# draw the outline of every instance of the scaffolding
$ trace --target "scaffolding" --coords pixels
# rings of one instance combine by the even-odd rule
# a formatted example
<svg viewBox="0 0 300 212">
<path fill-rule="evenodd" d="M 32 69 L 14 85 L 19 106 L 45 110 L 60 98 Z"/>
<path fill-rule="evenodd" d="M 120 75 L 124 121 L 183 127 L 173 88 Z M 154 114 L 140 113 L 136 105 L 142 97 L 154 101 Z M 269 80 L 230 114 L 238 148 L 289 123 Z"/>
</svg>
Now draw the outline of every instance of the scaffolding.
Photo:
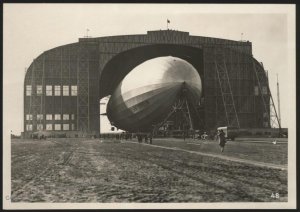
<svg viewBox="0 0 300 212">
<path fill-rule="evenodd" d="M 271 92 L 269 87 L 268 80 L 266 80 L 267 76 L 264 70 L 260 71 L 259 72 L 259 68 L 261 68 L 261 66 L 253 60 L 253 70 L 254 70 L 257 83 L 259 91 L 259 93 L 262 99 L 262 101 L 264 112 L 269 124 L 265 127 L 277 128 L 281 129 L 281 125 L 279 120 L 275 106 Z"/>
<path fill-rule="evenodd" d="M 191 114 L 191 110 L 196 108 L 192 103 L 188 101 L 187 96 L 187 89 L 184 84 L 182 89 L 177 99 L 173 105 L 170 111 L 166 117 L 163 121 L 155 125 L 154 125 L 152 133 L 155 136 L 160 128 L 165 125 L 166 122 L 172 118 L 172 116 L 175 116 L 180 114 L 180 119 L 178 125 L 179 123 L 179 129 L 176 129 L 182 131 L 186 134 L 188 133 L 185 131 L 194 132 L 194 126 Z"/>
<path fill-rule="evenodd" d="M 216 58 L 214 62 L 220 89 L 223 103 L 224 107 L 227 124 L 227 126 L 233 127 L 240 128 L 239 120 L 238 117 L 235 105 L 231 87 L 228 75 L 228 72 L 226 64 L 224 52 L 221 56 L 224 57 L 219 61 L 223 61 L 220 64 Z"/>
<path fill-rule="evenodd" d="M 77 83 L 78 87 L 77 106 L 77 130 L 87 133 L 90 131 L 89 110 L 89 86 L 90 88 L 89 81 L 89 53 L 85 46 L 81 45 L 79 48 L 79 53 L 77 59 Z"/>
</svg>

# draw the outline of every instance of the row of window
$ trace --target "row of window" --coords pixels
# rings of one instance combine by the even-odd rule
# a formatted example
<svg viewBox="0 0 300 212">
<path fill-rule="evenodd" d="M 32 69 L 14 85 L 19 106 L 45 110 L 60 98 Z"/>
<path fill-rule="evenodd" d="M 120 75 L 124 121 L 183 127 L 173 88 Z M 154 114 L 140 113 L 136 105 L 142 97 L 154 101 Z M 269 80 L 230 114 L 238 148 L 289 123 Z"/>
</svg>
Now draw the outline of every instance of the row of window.
<svg viewBox="0 0 300 212">
<path fill-rule="evenodd" d="M 67 130 L 65 131 L 70 130 L 70 125 L 68 124 L 54 124 L 54 130 L 56 131 L 65 130 Z M 53 124 L 46 124 L 46 130 L 48 131 L 52 131 L 53 129 Z M 31 124 L 27 124 L 26 127 L 26 131 L 32 131 L 33 129 L 33 125 Z M 44 130 L 44 125 L 42 124 L 37 124 L 37 130 Z M 71 130 L 75 130 L 75 125 L 73 124 L 71 124 Z"/>
<path fill-rule="evenodd" d="M 46 96 L 53 96 L 53 86 L 54 88 L 54 96 L 61 96 L 61 88 L 62 86 L 62 95 L 65 96 L 70 96 L 70 91 L 69 87 L 71 87 L 71 96 L 77 96 L 77 85 L 67 86 L 69 85 L 59 86 L 61 85 L 53 85 L 55 86 L 50 85 L 46 85 Z M 36 94 L 38 95 L 42 95 L 43 93 L 43 86 L 41 85 L 37 85 L 36 88 Z M 32 94 L 32 86 L 30 85 L 26 85 L 26 96 L 31 96 Z"/>
<path fill-rule="evenodd" d="M 52 116 L 52 114 L 46 114 L 46 120 L 52 120 L 53 116 L 54 115 L 54 120 L 59 120 L 61 120 L 61 114 L 54 114 Z M 70 114 L 63 114 L 62 119 L 63 117 L 63 120 L 70 120 Z M 31 114 L 26 114 L 26 120 L 33 120 L 33 115 Z M 37 120 L 43 120 L 43 114 L 37 114 Z M 73 114 L 71 114 L 71 120 L 74 120 L 75 119 L 75 115 Z"/>
<path fill-rule="evenodd" d="M 261 90 L 262 89 L 261 91 L 263 95 L 267 95 L 268 94 L 268 90 L 267 86 L 262 86 Z M 255 87 L 254 90 L 255 88 L 254 92 L 256 96 L 258 96 L 260 92 L 259 89 L 258 85 L 257 87 L 256 85 Z"/>
</svg>

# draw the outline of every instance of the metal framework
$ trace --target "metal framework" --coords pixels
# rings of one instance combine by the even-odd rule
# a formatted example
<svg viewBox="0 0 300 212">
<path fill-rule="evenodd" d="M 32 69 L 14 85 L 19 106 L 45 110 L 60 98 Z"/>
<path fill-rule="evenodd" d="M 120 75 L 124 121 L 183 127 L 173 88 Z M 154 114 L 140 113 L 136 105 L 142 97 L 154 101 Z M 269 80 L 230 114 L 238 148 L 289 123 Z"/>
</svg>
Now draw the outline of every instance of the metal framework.
<svg viewBox="0 0 300 212">
<path fill-rule="evenodd" d="M 77 83 L 78 87 L 77 106 L 77 129 L 81 131 L 86 133 L 89 132 L 90 128 L 89 123 L 89 56 L 88 58 L 89 52 L 82 46 L 80 46 L 79 50 L 80 54 L 78 54 L 77 63 Z"/>
<path fill-rule="evenodd" d="M 240 128 L 239 120 L 238 117 L 235 105 L 231 87 L 228 75 L 228 73 L 224 54 L 223 56 L 223 63 L 219 64 L 216 59 L 214 62 L 215 64 L 215 68 L 217 75 L 219 84 L 225 112 L 227 122 L 227 126 L 235 127 Z"/>
<path fill-rule="evenodd" d="M 254 70 L 258 86 L 260 95 L 262 99 L 263 106 L 266 117 L 267 118 L 269 122 L 269 126 L 268 127 L 281 129 L 281 126 L 277 113 L 274 103 L 273 99 L 268 83 L 262 83 L 264 82 L 268 82 L 266 79 L 266 73 L 263 71 L 258 71 L 257 68 L 258 63 L 257 65 L 254 60 L 253 63 L 253 70 Z M 264 86 L 267 88 L 266 92 L 264 92 L 262 86 Z"/>
<path fill-rule="evenodd" d="M 194 127 L 191 115 L 191 109 L 188 100 L 187 101 L 186 89 L 187 88 L 183 87 L 181 92 L 177 100 L 172 107 L 171 111 L 169 113 L 165 119 L 161 122 L 153 126 L 153 135 L 156 135 L 159 128 L 163 126 L 173 115 L 180 113 L 182 116 L 181 120 L 180 118 L 180 123 L 183 127 L 184 132 L 187 128 L 190 131 L 194 131 Z"/>
</svg>

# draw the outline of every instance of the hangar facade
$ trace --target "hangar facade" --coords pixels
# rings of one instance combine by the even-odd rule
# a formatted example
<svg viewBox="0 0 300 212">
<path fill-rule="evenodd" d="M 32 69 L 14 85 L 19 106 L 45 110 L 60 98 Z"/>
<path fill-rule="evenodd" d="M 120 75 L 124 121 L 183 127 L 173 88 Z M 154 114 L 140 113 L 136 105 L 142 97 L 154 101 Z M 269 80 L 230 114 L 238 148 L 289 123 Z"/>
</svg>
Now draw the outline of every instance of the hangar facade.
<svg viewBox="0 0 300 212">
<path fill-rule="evenodd" d="M 63 133 L 69 136 L 75 136 L 98 135 L 100 126 L 99 99 L 111 94 L 124 77 L 135 67 L 145 61 L 159 56 L 172 56 L 184 59 L 194 66 L 199 73 L 203 84 L 203 94 L 199 110 L 201 124 L 197 125 L 204 130 L 214 129 L 219 126 L 232 126 L 242 128 L 269 128 L 272 124 L 272 112 L 270 108 L 274 106 L 268 83 L 267 74 L 262 65 L 252 56 L 252 44 L 248 41 L 235 41 L 208 37 L 194 36 L 186 32 L 171 30 L 158 30 L 139 35 L 127 35 L 93 38 L 79 38 L 79 42 L 69 44 L 45 51 L 32 62 L 26 73 L 24 84 L 24 132 L 26 137 L 37 131 L 48 131 L 55 134 Z"/>
</svg>

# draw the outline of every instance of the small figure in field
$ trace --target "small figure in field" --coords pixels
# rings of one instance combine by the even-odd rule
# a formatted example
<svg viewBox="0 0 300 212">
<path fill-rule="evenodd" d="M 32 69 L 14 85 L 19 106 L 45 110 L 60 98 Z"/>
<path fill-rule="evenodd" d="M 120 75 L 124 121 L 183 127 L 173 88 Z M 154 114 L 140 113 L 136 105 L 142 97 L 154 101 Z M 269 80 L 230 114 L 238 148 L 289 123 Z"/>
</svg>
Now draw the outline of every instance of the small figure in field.
<svg viewBox="0 0 300 212">
<path fill-rule="evenodd" d="M 149 135 L 145 134 L 145 143 L 148 143 L 148 136 Z"/>
<path fill-rule="evenodd" d="M 221 152 L 225 151 L 224 150 L 224 148 L 226 143 L 225 134 L 222 129 L 218 132 L 219 145 L 221 148 Z"/>
<path fill-rule="evenodd" d="M 151 132 L 149 138 L 150 145 L 151 143 L 152 145 L 152 140 L 153 136 Z"/>
<path fill-rule="evenodd" d="M 207 140 L 206 139 L 208 136 L 205 131 L 201 136 L 202 141 L 203 140 Z"/>
<path fill-rule="evenodd" d="M 137 134 L 138 142 L 138 143 L 142 143 L 142 138 L 141 134 Z"/>
</svg>

